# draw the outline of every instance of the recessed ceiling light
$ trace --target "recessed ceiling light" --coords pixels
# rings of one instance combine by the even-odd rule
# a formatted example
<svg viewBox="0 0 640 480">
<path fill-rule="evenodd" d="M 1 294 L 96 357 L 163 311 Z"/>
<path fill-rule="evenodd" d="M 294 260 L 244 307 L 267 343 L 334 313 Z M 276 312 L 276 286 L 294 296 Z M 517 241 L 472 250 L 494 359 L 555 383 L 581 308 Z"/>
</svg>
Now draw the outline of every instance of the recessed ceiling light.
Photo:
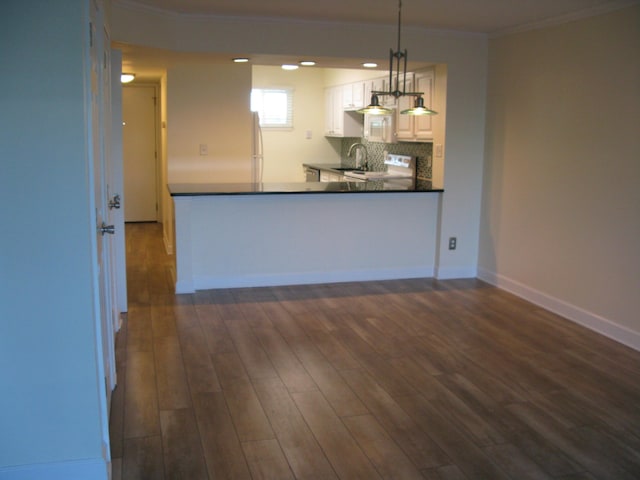
<svg viewBox="0 0 640 480">
<path fill-rule="evenodd" d="M 315 61 L 305 60 L 303 61 L 299 61 L 300 65 L 305 66 L 312 66 L 316 65 L 316 63 Z"/>
<path fill-rule="evenodd" d="M 233 62 L 238 63 L 244 63 L 249 62 L 249 58 L 243 57 L 239 57 L 237 58 L 233 58 Z"/>
<path fill-rule="evenodd" d="M 299 68 L 298 65 L 287 64 L 283 64 L 281 68 L 285 70 L 295 70 Z"/>
<path fill-rule="evenodd" d="M 367 62 L 362 64 L 362 66 L 366 68 L 375 68 L 379 65 L 377 63 L 371 62 Z"/>
<path fill-rule="evenodd" d="M 132 82 L 135 78 L 135 74 L 129 73 L 122 73 L 121 76 L 121 83 L 128 83 Z"/>
</svg>

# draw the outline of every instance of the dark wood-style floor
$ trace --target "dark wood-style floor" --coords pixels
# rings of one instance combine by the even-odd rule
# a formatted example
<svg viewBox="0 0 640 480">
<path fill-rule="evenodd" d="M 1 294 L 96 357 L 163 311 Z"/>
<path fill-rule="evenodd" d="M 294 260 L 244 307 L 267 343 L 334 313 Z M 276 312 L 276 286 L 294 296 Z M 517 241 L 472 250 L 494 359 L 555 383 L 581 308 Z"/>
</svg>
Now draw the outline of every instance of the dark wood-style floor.
<svg viewBox="0 0 640 480">
<path fill-rule="evenodd" d="M 202 291 L 192 295 L 173 295 L 172 259 L 164 254 L 159 224 L 129 224 L 126 229 L 129 295 L 129 315 L 117 339 L 118 388 L 114 391 L 111 416 L 111 446 L 115 479 L 425 479 L 504 479 L 619 480 L 640 478 L 640 354 L 511 295 L 476 280 L 438 281 L 431 279 L 285 287 Z"/>
</svg>

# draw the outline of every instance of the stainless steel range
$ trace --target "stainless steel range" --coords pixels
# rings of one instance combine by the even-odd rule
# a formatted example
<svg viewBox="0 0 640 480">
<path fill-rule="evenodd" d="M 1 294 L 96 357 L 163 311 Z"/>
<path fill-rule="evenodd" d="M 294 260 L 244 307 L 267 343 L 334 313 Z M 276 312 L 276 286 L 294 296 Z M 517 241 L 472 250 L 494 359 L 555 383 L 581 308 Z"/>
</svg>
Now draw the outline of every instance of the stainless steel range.
<svg viewBox="0 0 640 480">
<path fill-rule="evenodd" d="M 416 164 L 415 157 L 395 154 L 387 154 L 385 158 L 384 163 L 387 167 L 386 171 L 367 171 L 363 172 L 355 171 L 348 171 L 344 173 L 345 177 L 350 177 L 360 180 L 384 180 L 390 187 L 395 186 L 411 186 L 415 180 L 416 168 Z"/>
</svg>

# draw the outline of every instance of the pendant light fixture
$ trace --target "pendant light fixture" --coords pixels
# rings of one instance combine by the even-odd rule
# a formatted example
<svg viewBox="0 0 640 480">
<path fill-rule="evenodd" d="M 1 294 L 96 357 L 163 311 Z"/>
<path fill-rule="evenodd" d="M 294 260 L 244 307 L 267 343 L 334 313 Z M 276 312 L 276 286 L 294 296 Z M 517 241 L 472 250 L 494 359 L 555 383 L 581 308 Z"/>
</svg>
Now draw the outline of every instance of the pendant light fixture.
<svg viewBox="0 0 640 480">
<path fill-rule="evenodd" d="M 397 99 L 403 96 L 411 96 L 416 97 L 414 107 L 401 111 L 400 114 L 415 115 L 432 115 L 438 113 L 424 106 L 423 92 L 406 92 L 407 58 L 407 49 L 401 50 L 400 46 L 401 34 L 401 22 L 402 0 L 398 0 L 398 6 L 397 51 L 390 50 L 389 59 L 389 91 L 372 91 L 371 102 L 368 106 L 357 111 L 358 113 L 376 115 L 382 115 L 392 113 L 392 110 L 379 104 L 379 96 L 392 96 Z M 402 71 L 402 91 L 400 85 L 401 69 Z M 394 80 L 394 61 L 395 63 L 395 83 Z"/>
<path fill-rule="evenodd" d="M 415 100 L 414 107 L 400 111 L 402 112 L 399 113 L 404 114 L 417 116 L 424 115 L 434 115 L 438 113 L 424 106 L 424 99 L 422 96 L 418 96 Z"/>
</svg>

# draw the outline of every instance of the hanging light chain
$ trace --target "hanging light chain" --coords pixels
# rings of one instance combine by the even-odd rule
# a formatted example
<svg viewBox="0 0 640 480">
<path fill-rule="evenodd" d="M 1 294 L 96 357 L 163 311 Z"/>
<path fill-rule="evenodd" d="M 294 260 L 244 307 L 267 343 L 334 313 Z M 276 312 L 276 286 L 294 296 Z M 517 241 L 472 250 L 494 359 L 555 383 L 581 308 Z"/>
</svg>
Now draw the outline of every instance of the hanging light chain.
<svg viewBox="0 0 640 480">
<path fill-rule="evenodd" d="M 412 111 L 420 110 L 420 114 L 433 114 L 437 113 L 424 107 L 423 92 L 406 92 L 406 82 L 408 58 L 408 54 L 407 49 L 401 50 L 401 22 L 402 0 L 398 0 L 398 17 L 397 40 L 397 50 L 390 49 L 389 58 L 389 84 L 388 91 L 371 91 L 372 95 L 371 104 L 363 109 L 358 111 L 360 113 L 375 113 L 380 114 L 384 110 L 388 110 L 378 104 L 378 96 L 392 96 L 397 99 L 403 96 L 411 96 L 416 97 L 414 109 L 403 110 L 401 113 L 410 114 L 419 114 Z M 402 69 L 402 90 L 400 90 L 400 83 L 401 61 L 403 62 Z M 394 58 L 395 60 L 395 84 L 394 81 Z"/>
<path fill-rule="evenodd" d="M 402 6 L 402 0 L 399 0 L 398 5 L 397 51 L 390 49 L 389 60 L 389 90 L 385 92 L 381 91 L 371 92 L 380 95 L 390 95 L 396 98 L 407 95 L 414 96 L 418 96 L 423 95 L 423 92 L 406 92 L 406 81 L 408 57 L 407 49 L 401 50 Z M 400 87 L 401 61 L 402 61 L 402 91 Z M 394 71 L 395 73 L 395 83 L 394 80 Z M 395 60 L 395 69 L 394 66 L 394 58 Z"/>
</svg>

